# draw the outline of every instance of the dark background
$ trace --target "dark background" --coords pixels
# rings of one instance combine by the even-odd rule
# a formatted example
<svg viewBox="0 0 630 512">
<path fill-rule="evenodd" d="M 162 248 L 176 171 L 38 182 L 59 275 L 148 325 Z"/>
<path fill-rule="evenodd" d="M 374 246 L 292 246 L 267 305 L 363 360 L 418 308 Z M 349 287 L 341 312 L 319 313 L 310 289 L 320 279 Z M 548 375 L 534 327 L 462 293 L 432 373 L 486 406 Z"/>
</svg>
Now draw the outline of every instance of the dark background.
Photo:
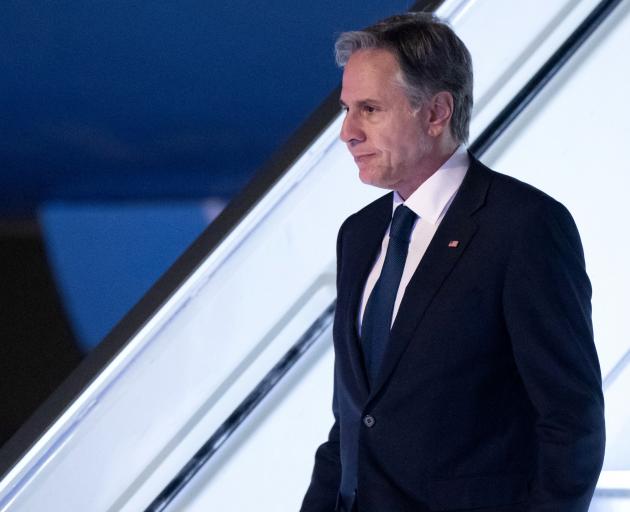
<svg viewBox="0 0 630 512">
<path fill-rule="evenodd" d="M 214 198 L 230 200 L 331 91 L 342 76 L 334 64 L 332 46 L 337 33 L 367 25 L 386 15 L 407 10 L 414 2 L 398 0 L 296 1 L 282 0 L 262 3 L 234 0 L 229 2 L 98 0 L 3 0 L 0 4 L 0 314 L 0 441 L 1 445 L 84 357 L 77 346 L 48 262 L 43 234 L 36 215 L 51 200 L 98 204 L 103 201 L 152 202 Z"/>
</svg>

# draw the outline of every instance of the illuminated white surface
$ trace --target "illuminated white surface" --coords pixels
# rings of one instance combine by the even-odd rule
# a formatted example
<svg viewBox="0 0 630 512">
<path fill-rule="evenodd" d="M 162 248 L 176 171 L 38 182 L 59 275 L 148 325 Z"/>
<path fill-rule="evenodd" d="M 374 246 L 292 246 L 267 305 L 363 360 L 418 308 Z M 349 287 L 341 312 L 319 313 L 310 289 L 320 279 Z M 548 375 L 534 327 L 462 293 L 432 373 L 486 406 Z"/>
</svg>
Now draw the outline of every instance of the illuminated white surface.
<svg viewBox="0 0 630 512">
<path fill-rule="evenodd" d="M 326 436 L 333 421 L 331 410 L 333 377 L 332 373 L 333 353 L 331 345 L 331 334 L 329 330 L 316 351 L 299 364 L 259 411 L 253 416 L 216 459 L 210 462 L 180 497 L 168 508 L 169 512 L 204 512 L 219 505 L 222 511 L 233 512 L 252 510 L 263 510 L 267 512 L 297 511 L 309 482 L 315 450 Z"/>
<path fill-rule="evenodd" d="M 475 78 L 474 89 L 475 103 L 469 138 L 473 141 L 576 28 L 597 4 L 598 0 L 537 0 L 526 2 L 519 1 L 475 0 L 470 8 L 453 9 L 448 2 L 445 6 L 445 14 L 455 13 L 454 28 L 472 53 Z"/>
</svg>

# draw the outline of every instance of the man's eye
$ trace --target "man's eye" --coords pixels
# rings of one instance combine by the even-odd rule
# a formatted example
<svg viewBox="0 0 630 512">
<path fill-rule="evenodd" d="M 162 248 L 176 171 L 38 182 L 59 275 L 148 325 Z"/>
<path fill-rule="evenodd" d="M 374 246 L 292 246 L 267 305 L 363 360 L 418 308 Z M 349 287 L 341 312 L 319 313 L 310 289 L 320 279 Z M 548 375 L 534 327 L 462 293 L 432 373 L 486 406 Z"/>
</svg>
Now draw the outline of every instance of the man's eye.
<svg viewBox="0 0 630 512">
<path fill-rule="evenodd" d="M 372 106 L 368 105 L 365 105 L 363 108 L 363 110 L 367 113 L 372 113 L 376 112 L 376 108 Z"/>
</svg>

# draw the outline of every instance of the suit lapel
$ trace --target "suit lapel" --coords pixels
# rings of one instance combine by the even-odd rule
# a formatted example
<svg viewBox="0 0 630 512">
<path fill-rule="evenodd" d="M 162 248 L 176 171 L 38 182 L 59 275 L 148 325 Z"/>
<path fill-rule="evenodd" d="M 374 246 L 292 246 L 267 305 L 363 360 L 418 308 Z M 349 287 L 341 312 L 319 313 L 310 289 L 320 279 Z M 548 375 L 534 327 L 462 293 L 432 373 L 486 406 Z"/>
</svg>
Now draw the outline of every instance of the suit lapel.
<svg viewBox="0 0 630 512">
<path fill-rule="evenodd" d="M 364 391 L 367 398 L 369 385 L 363 355 L 357 330 L 357 317 L 365 284 L 382 244 L 383 237 L 391 219 L 392 209 L 392 192 L 382 197 L 370 206 L 361 222 L 346 231 L 342 250 L 350 256 L 344 256 L 344 263 L 347 267 L 343 272 L 343 280 L 339 290 L 345 290 L 345 297 L 340 297 L 344 302 L 343 308 L 344 336 L 351 366 L 356 380 Z"/>
<path fill-rule="evenodd" d="M 412 335 L 430 303 L 444 281 L 450 273 L 474 236 L 478 225 L 472 216 L 484 203 L 490 180 L 490 174 L 482 165 L 471 156 L 471 165 L 453 202 L 441 223 L 420 263 L 407 287 L 393 326 L 389 342 L 376 383 L 371 392 L 372 397 L 387 380 L 410 342 Z M 457 247 L 449 247 L 450 241 L 457 241 Z"/>
</svg>

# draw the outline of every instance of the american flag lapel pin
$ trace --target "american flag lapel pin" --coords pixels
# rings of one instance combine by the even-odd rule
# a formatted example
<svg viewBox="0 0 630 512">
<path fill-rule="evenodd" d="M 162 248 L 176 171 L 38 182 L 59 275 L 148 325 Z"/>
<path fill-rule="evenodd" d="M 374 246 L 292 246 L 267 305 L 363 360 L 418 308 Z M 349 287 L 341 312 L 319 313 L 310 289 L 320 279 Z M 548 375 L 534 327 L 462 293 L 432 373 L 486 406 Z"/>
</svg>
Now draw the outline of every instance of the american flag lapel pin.
<svg viewBox="0 0 630 512">
<path fill-rule="evenodd" d="M 448 243 L 448 247 L 451 248 L 457 248 L 459 244 L 459 241 L 457 240 L 452 240 Z"/>
</svg>

